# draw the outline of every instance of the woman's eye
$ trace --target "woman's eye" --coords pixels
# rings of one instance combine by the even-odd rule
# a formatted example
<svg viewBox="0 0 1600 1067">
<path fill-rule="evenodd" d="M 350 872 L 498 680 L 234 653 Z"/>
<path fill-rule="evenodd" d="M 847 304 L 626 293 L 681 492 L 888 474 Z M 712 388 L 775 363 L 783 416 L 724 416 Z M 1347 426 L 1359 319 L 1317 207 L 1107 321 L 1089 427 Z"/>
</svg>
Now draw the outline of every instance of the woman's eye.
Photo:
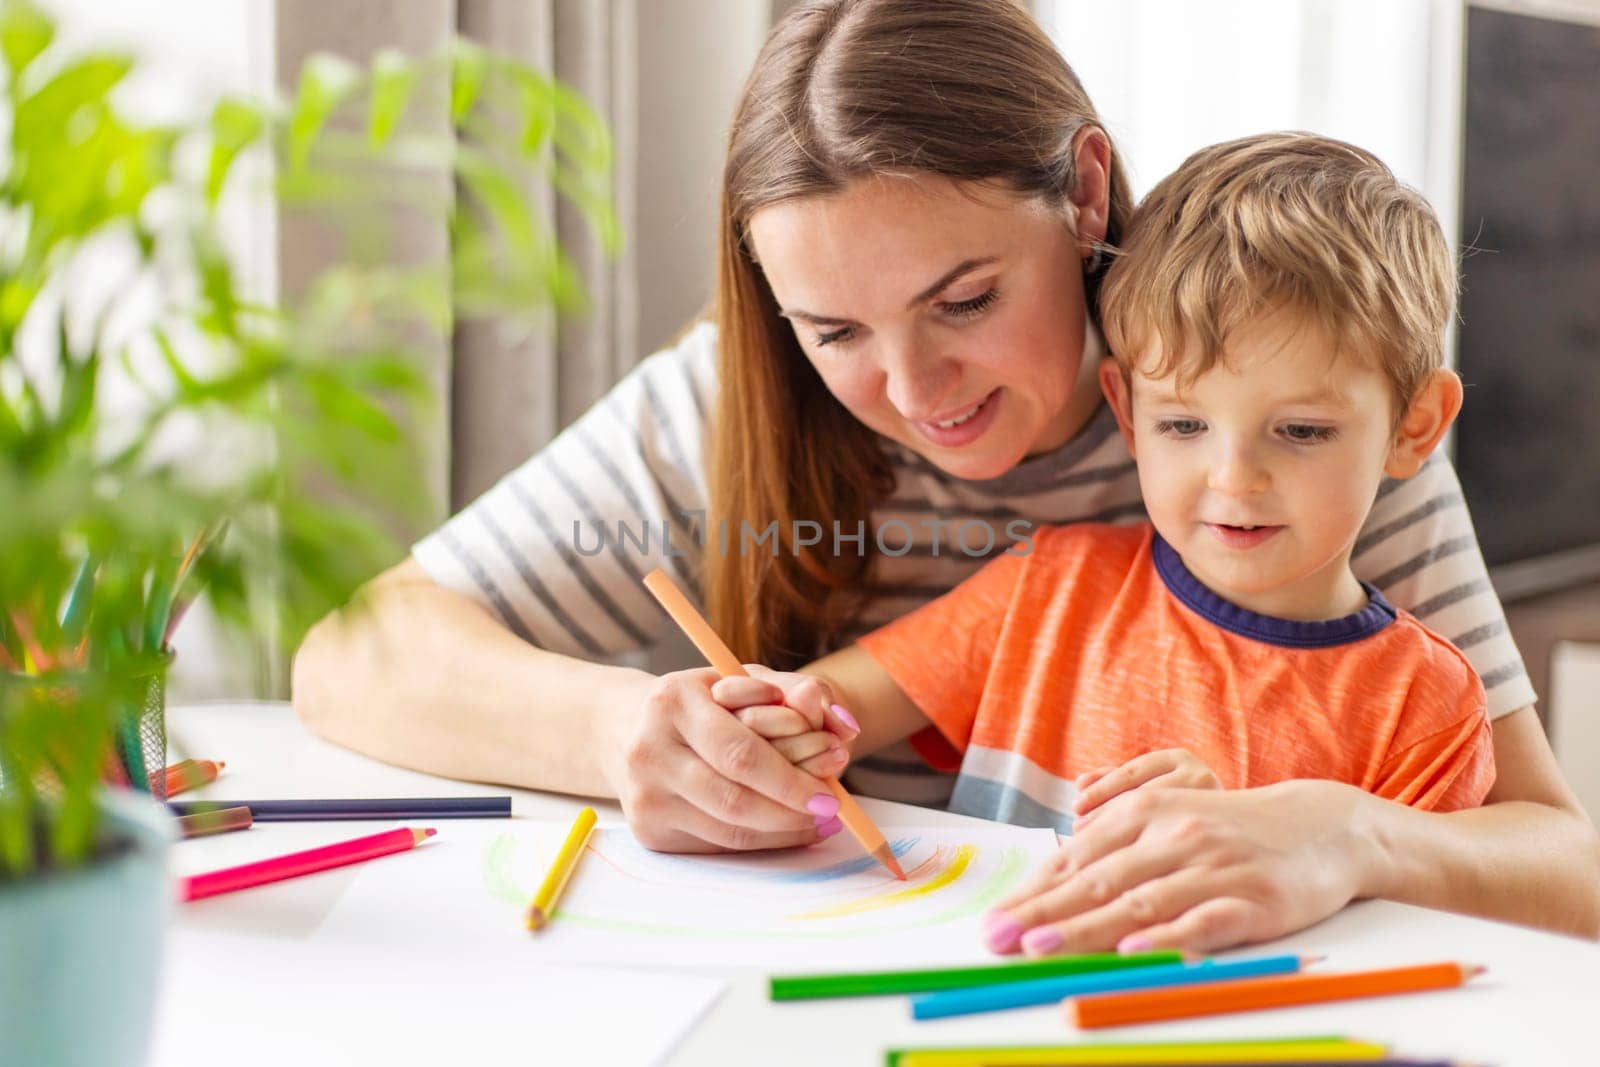
<svg viewBox="0 0 1600 1067">
<path fill-rule="evenodd" d="M 1161 435 L 1181 438 L 1193 436 L 1204 430 L 1204 424 L 1201 420 L 1189 418 L 1160 419 L 1156 424 L 1156 432 Z"/>
<path fill-rule="evenodd" d="M 956 317 L 968 317 L 976 315 L 990 307 L 998 298 L 998 288 L 992 288 L 987 291 L 975 297 L 966 300 L 958 301 L 944 302 L 940 305 L 943 311 Z"/>
<path fill-rule="evenodd" d="M 1322 426 L 1306 424 L 1289 424 L 1280 429 L 1284 436 L 1297 443 L 1311 443 L 1331 440 L 1337 437 L 1337 430 L 1331 426 Z"/>
<path fill-rule="evenodd" d="M 817 334 L 814 343 L 817 347 L 823 347 L 833 344 L 848 341 L 854 334 L 854 327 L 842 327 L 835 330 Z"/>
</svg>

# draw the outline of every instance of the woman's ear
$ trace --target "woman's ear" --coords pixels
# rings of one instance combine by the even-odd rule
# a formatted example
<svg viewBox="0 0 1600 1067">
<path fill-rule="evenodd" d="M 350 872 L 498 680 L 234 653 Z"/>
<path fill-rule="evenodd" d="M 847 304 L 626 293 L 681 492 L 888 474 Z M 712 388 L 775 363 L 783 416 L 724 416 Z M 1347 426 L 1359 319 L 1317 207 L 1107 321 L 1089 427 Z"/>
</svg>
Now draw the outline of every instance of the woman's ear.
<svg viewBox="0 0 1600 1067">
<path fill-rule="evenodd" d="M 1130 453 L 1134 452 L 1134 440 L 1131 405 L 1131 387 L 1121 368 L 1114 359 L 1108 357 L 1101 360 L 1098 373 L 1101 388 L 1112 410 Z"/>
<path fill-rule="evenodd" d="M 1439 443 L 1459 412 L 1463 401 L 1463 388 L 1459 378 L 1452 371 L 1442 369 L 1434 371 L 1411 402 L 1400 421 L 1384 472 L 1391 477 L 1402 479 L 1414 476 Z"/>
<path fill-rule="evenodd" d="M 1098 126 L 1088 126 L 1074 136 L 1073 147 L 1076 184 L 1068 198 L 1072 210 L 1074 231 L 1083 254 L 1086 259 L 1094 247 L 1105 239 L 1109 214 L 1111 159 L 1112 150 L 1108 137 Z"/>
</svg>

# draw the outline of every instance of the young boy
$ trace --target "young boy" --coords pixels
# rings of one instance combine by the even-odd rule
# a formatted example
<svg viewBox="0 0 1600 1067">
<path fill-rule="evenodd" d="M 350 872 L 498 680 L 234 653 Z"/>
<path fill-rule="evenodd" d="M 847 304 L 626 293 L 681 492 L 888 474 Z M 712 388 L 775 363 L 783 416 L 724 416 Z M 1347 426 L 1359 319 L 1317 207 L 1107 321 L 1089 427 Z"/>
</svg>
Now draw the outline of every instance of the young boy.
<svg viewBox="0 0 1600 1067">
<path fill-rule="evenodd" d="M 907 735 L 933 765 L 959 770 L 952 811 L 1070 832 L 1074 816 L 1142 784 L 1251 787 L 1294 778 L 1332 778 L 1416 807 L 1451 810 L 1481 803 L 1495 775 L 1483 687 L 1455 648 L 1353 576 L 1349 559 L 1384 478 L 1414 475 L 1441 439 L 1461 405 L 1460 381 L 1441 366 L 1442 337 L 1453 305 L 1455 270 L 1432 210 L 1371 154 L 1311 135 L 1275 134 L 1221 144 L 1193 155 L 1141 205 L 1101 296 L 1105 334 L 1114 358 L 1101 366 L 1101 384 L 1137 462 L 1149 525 L 1060 527 L 1039 532 L 1029 554 L 1004 554 L 954 591 L 810 667 L 861 720 L 858 754 Z M 745 706 L 740 715 L 765 736 L 796 731 L 778 707 Z M 795 677 L 765 674 L 792 695 Z M 732 707 L 742 690 L 716 691 Z"/>
</svg>

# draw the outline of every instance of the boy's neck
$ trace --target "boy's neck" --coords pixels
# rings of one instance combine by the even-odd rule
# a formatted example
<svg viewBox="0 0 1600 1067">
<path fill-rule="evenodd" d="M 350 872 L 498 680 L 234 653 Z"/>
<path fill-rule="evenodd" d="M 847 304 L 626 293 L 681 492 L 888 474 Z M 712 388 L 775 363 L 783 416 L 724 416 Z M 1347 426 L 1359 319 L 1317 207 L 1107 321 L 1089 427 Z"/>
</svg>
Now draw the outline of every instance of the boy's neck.
<svg viewBox="0 0 1600 1067">
<path fill-rule="evenodd" d="M 1348 552 L 1319 572 L 1293 584 L 1262 590 L 1240 590 L 1219 582 L 1194 567 L 1174 550 L 1191 576 L 1209 591 L 1238 608 L 1272 618 L 1302 622 L 1317 622 L 1339 619 L 1360 612 L 1369 602 L 1368 594 L 1351 569 Z"/>
</svg>

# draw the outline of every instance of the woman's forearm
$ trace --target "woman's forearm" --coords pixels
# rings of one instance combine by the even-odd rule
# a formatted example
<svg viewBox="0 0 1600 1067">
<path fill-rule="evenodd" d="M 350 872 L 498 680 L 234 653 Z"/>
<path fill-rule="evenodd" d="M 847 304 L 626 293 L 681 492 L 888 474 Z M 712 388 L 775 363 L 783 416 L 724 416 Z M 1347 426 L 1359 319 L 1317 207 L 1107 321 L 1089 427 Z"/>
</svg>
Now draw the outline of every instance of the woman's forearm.
<svg viewBox="0 0 1600 1067">
<path fill-rule="evenodd" d="M 536 649 L 517 638 L 475 602 L 428 580 L 410 560 L 370 584 L 365 604 L 330 615 L 311 630 L 294 659 L 292 693 L 297 715 L 314 731 L 329 740 L 390 763 L 444 776 L 583 795 L 615 796 L 623 717 L 640 706 L 654 678 L 646 672 L 585 662 Z"/>
<path fill-rule="evenodd" d="M 1493 721 L 1496 781 L 1483 807 L 1445 814 L 1426 813 L 1366 796 L 1354 821 L 1366 830 L 1355 835 L 1370 846 L 1363 867 L 1363 894 L 1525 924 L 1590 937 L 1600 936 L 1600 837 L 1560 772 L 1534 708 L 1528 706 Z"/>
<path fill-rule="evenodd" d="M 1369 796 L 1361 820 L 1368 831 L 1363 835 L 1375 846 L 1361 895 L 1504 920 L 1587 937 L 1600 937 L 1600 835 L 1582 814 L 1544 803 L 1510 800 L 1452 813 L 1424 812 Z"/>
</svg>

